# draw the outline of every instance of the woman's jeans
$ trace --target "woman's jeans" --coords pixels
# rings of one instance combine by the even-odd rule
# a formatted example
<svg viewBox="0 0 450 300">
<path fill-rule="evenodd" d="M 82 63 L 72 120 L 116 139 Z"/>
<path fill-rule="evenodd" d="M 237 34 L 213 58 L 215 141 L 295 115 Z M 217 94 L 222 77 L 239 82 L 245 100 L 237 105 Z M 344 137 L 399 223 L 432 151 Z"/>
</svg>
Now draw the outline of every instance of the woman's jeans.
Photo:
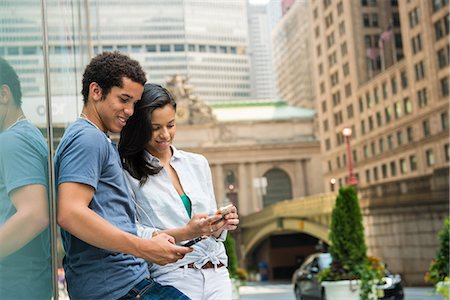
<svg viewBox="0 0 450 300">
<path fill-rule="evenodd" d="M 119 299 L 120 300 L 134 299 L 149 300 L 164 300 L 168 299 L 175 300 L 188 300 L 190 299 L 174 287 L 170 286 L 164 286 L 158 283 L 151 279 L 145 279 L 140 282 L 134 287 L 124 296 Z"/>
</svg>

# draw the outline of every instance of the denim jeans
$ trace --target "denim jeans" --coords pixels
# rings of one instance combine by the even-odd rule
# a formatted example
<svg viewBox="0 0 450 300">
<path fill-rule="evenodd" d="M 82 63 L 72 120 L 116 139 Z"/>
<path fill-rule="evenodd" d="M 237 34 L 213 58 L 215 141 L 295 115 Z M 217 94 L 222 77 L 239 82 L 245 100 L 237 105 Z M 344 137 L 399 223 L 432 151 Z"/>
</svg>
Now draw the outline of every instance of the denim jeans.
<svg viewBox="0 0 450 300">
<path fill-rule="evenodd" d="M 173 300 L 188 300 L 190 299 L 174 287 L 170 286 L 164 286 L 158 283 L 151 279 L 145 279 L 140 282 L 134 287 L 124 296 L 119 299 L 120 300 L 136 299 L 147 300 L 164 300 L 168 299 Z"/>
</svg>

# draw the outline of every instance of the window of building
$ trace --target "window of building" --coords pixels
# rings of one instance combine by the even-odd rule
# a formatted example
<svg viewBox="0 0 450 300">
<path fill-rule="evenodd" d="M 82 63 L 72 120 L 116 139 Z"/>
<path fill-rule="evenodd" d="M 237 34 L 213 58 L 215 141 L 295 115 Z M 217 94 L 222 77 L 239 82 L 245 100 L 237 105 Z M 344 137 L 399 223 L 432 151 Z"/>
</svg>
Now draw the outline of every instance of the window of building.
<svg viewBox="0 0 450 300">
<path fill-rule="evenodd" d="M 420 19 L 420 11 L 418 7 L 416 7 L 410 11 L 408 15 L 409 17 L 409 22 L 410 28 L 412 28 L 416 26 L 419 23 Z"/>
<path fill-rule="evenodd" d="M 338 91 L 332 95 L 332 101 L 334 106 L 335 106 L 339 105 L 341 101 L 340 92 L 341 91 Z"/>
<path fill-rule="evenodd" d="M 442 97 L 443 96 L 449 96 L 449 84 L 448 79 L 449 77 L 447 76 L 440 80 L 441 90 Z"/>
<path fill-rule="evenodd" d="M 385 120 L 386 124 L 390 123 L 391 119 L 391 111 L 390 107 L 386 107 L 384 111 L 385 111 Z"/>
<path fill-rule="evenodd" d="M 444 68 L 444 67 L 448 66 L 449 62 L 448 61 L 449 57 L 448 48 L 442 48 L 437 51 L 437 55 L 438 65 L 440 69 Z"/>
<path fill-rule="evenodd" d="M 185 51 L 185 46 L 182 44 L 175 44 L 174 47 L 174 51 L 177 52 L 181 52 Z"/>
<path fill-rule="evenodd" d="M 427 149 L 425 153 L 426 157 L 427 166 L 429 166 L 429 167 L 434 165 L 435 163 L 434 154 L 432 149 Z"/>
<path fill-rule="evenodd" d="M 449 34 L 449 14 L 446 15 L 446 16 L 434 23 L 434 25 L 436 41 L 439 40 Z"/>
<path fill-rule="evenodd" d="M 314 19 L 317 19 L 318 17 L 318 11 L 316 7 L 313 11 L 313 15 Z"/>
<path fill-rule="evenodd" d="M 369 146 L 365 145 L 363 147 L 363 154 L 365 159 L 367 159 L 369 156 L 368 147 Z"/>
<path fill-rule="evenodd" d="M 409 114 L 412 113 L 412 103 L 410 99 L 408 98 L 410 97 L 407 97 L 403 99 L 404 108 L 405 114 Z"/>
<path fill-rule="evenodd" d="M 318 71 L 319 75 L 322 75 L 323 73 L 323 66 L 321 62 L 318 67 Z"/>
<path fill-rule="evenodd" d="M 448 143 L 444 145 L 444 152 L 445 160 L 447 163 L 450 159 L 450 150 L 449 145 Z"/>
<path fill-rule="evenodd" d="M 156 52 L 156 45 L 146 45 L 146 52 Z"/>
<path fill-rule="evenodd" d="M 291 180 L 288 174 L 284 171 L 280 169 L 275 168 L 270 170 L 263 176 L 267 178 L 267 184 L 266 193 L 263 197 L 263 206 L 266 207 L 273 204 L 286 199 L 292 199 L 292 187 Z"/>
<path fill-rule="evenodd" d="M 353 118 L 354 113 L 353 110 L 353 105 L 351 104 L 347 106 L 347 118 L 349 119 Z"/>
<path fill-rule="evenodd" d="M 332 165 L 331 161 L 328 161 L 328 171 L 331 172 L 332 170 Z"/>
<path fill-rule="evenodd" d="M 383 99 L 387 99 L 388 95 L 387 88 L 387 84 L 388 83 L 384 82 L 382 84 L 382 89 Z"/>
<path fill-rule="evenodd" d="M 377 128 L 378 126 L 379 128 L 382 124 L 382 116 L 381 112 L 377 112 L 376 115 Z"/>
<path fill-rule="evenodd" d="M 320 93 L 323 94 L 325 93 L 325 84 L 326 83 L 322 82 L 320 84 Z"/>
<path fill-rule="evenodd" d="M 428 95 L 427 94 L 427 88 L 423 88 L 417 92 L 418 106 L 420 108 L 427 106 Z"/>
<path fill-rule="evenodd" d="M 394 148 L 393 140 L 393 136 L 392 135 L 388 135 L 387 138 L 388 149 L 391 150 Z"/>
<path fill-rule="evenodd" d="M 397 142 L 398 146 L 404 145 L 403 144 L 403 135 L 402 131 L 397 131 Z"/>
<path fill-rule="evenodd" d="M 342 36 L 345 34 L 345 23 L 343 20 L 339 25 L 339 35 Z"/>
<path fill-rule="evenodd" d="M 357 156 L 357 151 L 356 150 L 352 150 L 352 160 L 354 163 L 358 161 Z"/>
<path fill-rule="evenodd" d="M 199 52 L 206 52 L 206 45 L 199 45 Z"/>
<path fill-rule="evenodd" d="M 366 132 L 365 125 L 365 120 L 363 120 L 365 119 L 361 120 L 360 125 L 361 123 L 361 133 L 363 136 Z"/>
<path fill-rule="evenodd" d="M 321 45 L 317 45 L 316 48 L 316 52 L 318 57 L 322 56 L 321 55 Z"/>
<path fill-rule="evenodd" d="M 334 45 L 335 41 L 334 34 L 333 32 L 329 34 L 326 39 L 327 43 L 327 47 L 329 48 Z"/>
<path fill-rule="evenodd" d="M 373 90 L 374 97 L 376 105 L 377 104 L 378 104 L 380 99 L 379 98 L 378 87 L 375 87 Z"/>
<path fill-rule="evenodd" d="M 412 46 L 413 54 L 415 54 L 422 50 L 422 47 L 421 34 L 418 34 L 412 38 L 411 41 Z"/>
<path fill-rule="evenodd" d="M 342 1 L 338 3 L 337 6 L 337 10 L 339 17 L 343 12 L 343 5 Z"/>
<path fill-rule="evenodd" d="M 195 52 L 195 45 L 191 44 L 189 44 L 188 47 L 188 51 L 193 52 Z"/>
<path fill-rule="evenodd" d="M 401 84 L 402 89 L 406 89 L 408 86 L 408 81 L 406 71 L 402 71 L 400 74 Z"/>
<path fill-rule="evenodd" d="M 322 112 L 326 112 L 327 110 L 327 104 L 326 100 L 323 100 L 322 103 Z"/>
<path fill-rule="evenodd" d="M 364 111 L 364 107 L 362 98 L 361 97 L 358 99 L 359 105 L 359 112 L 363 112 Z"/>
<path fill-rule="evenodd" d="M 339 82 L 339 75 L 337 71 L 331 75 L 330 78 L 331 86 L 334 86 L 338 84 Z"/>
<path fill-rule="evenodd" d="M 395 161 L 391 161 L 390 164 L 390 168 L 391 176 L 396 176 L 396 165 Z"/>
<path fill-rule="evenodd" d="M 347 45 L 345 41 L 344 43 L 342 43 L 340 47 L 341 47 L 341 56 L 344 57 L 348 52 Z"/>
<path fill-rule="evenodd" d="M 407 171 L 406 160 L 402 158 L 402 159 L 399 160 L 400 170 L 401 174 L 406 174 Z"/>
<path fill-rule="evenodd" d="M 371 182 L 370 170 L 368 169 L 365 171 L 366 175 L 366 182 L 369 183 Z"/>
<path fill-rule="evenodd" d="M 375 142 L 371 142 L 371 150 L 372 156 L 375 156 L 376 154 L 376 144 Z"/>
<path fill-rule="evenodd" d="M 417 63 L 416 63 L 414 67 L 415 69 L 416 80 L 418 81 L 423 79 L 425 76 L 424 63 L 425 62 L 421 61 Z"/>
<path fill-rule="evenodd" d="M 385 139 L 381 138 L 379 140 L 379 149 L 380 153 L 383 153 L 385 149 L 384 148 L 384 140 Z"/>
<path fill-rule="evenodd" d="M 371 97 L 369 92 L 367 92 L 366 95 L 366 103 L 368 108 L 372 107 L 372 102 Z"/>
<path fill-rule="evenodd" d="M 394 108 L 395 118 L 397 119 L 401 117 L 402 115 L 402 110 L 401 103 L 398 101 L 394 103 Z"/>
<path fill-rule="evenodd" d="M 395 12 L 393 13 L 392 14 L 392 23 L 394 27 L 400 27 L 400 18 L 399 13 Z"/>
<path fill-rule="evenodd" d="M 408 143 L 410 143 L 414 141 L 413 128 L 411 127 L 407 127 L 407 135 Z"/>
<path fill-rule="evenodd" d="M 423 132 L 424 137 L 428 137 L 430 134 L 430 125 L 429 120 L 425 120 L 422 122 L 422 126 Z"/>
<path fill-rule="evenodd" d="M 171 50 L 171 45 L 160 45 L 160 52 L 170 52 Z"/>
<path fill-rule="evenodd" d="M 329 124 L 328 120 L 329 119 L 323 121 L 323 129 L 326 133 L 329 129 Z"/>
<path fill-rule="evenodd" d="M 336 158 L 336 162 L 338 170 L 340 167 L 341 169 L 341 160 L 339 156 L 337 157 Z"/>
<path fill-rule="evenodd" d="M 331 149 L 331 143 L 329 138 L 328 137 L 325 141 L 325 147 L 327 151 Z"/>
<path fill-rule="evenodd" d="M 330 12 L 325 18 L 325 24 L 326 28 L 329 28 L 333 23 L 333 12 Z"/>
<path fill-rule="evenodd" d="M 382 164 L 381 168 L 382 172 L 382 176 L 383 178 L 387 178 L 387 166 L 386 164 Z"/>
<path fill-rule="evenodd" d="M 346 62 L 343 66 L 343 72 L 344 76 L 347 76 L 349 73 L 349 64 L 347 63 Z"/>
<path fill-rule="evenodd" d="M 352 94 L 352 92 L 351 83 L 349 83 L 345 85 L 345 95 L 346 97 L 350 97 Z"/>
<path fill-rule="evenodd" d="M 391 80 L 391 90 L 393 95 L 395 95 L 397 92 L 397 82 L 395 77 L 392 77 Z"/>
<path fill-rule="evenodd" d="M 445 112 L 441 113 L 441 126 L 443 131 L 448 131 L 449 129 L 449 123 L 448 112 Z"/>
<path fill-rule="evenodd" d="M 369 131 L 372 131 L 374 128 L 373 117 L 371 116 L 369 116 L 368 121 Z"/>
<path fill-rule="evenodd" d="M 333 53 L 328 56 L 328 60 L 329 64 L 330 67 L 336 64 L 337 62 L 337 58 L 335 50 Z"/>
<path fill-rule="evenodd" d="M 410 170 L 413 171 L 417 170 L 417 160 L 415 155 L 410 155 L 409 158 L 410 166 Z"/>
</svg>

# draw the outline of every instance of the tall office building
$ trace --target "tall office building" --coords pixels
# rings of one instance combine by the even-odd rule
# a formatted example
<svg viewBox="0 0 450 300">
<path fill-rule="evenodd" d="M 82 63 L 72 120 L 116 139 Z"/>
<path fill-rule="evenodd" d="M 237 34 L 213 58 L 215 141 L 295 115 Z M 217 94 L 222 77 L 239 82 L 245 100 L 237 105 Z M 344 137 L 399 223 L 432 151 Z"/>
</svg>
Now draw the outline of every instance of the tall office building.
<svg viewBox="0 0 450 300">
<path fill-rule="evenodd" d="M 278 97 L 275 75 L 272 56 L 272 47 L 270 21 L 267 7 L 264 5 L 249 5 L 248 10 L 249 36 L 249 47 L 251 62 L 251 68 L 252 98 L 259 99 L 274 99 Z"/>
<path fill-rule="evenodd" d="M 297 0 L 289 10 L 280 20 L 274 28 L 272 32 L 273 56 L 276 73 L 276 78 L 280 97 L 293 105 L 309 108 L 314 108 L 314 77 L 312 72 L 313 66 L 311 47 L 311 35 L 310 33 L 311 23 L 309 15 L 309 1 L 303 0 Z"/>
<path fill-rule="evenodd" d="M 325 186 L 330 187 L 330 179 L 335 178 L 339 186 L 345 184 L 350 177 L 349 154 L 357 177 L 363 209 L 370 210 L 366 234 L 370 253 L 383 257 L 392 270 L 403 273 L 407 284 L 421 284 L 426 270 L 435 250 L 434 238 L 430 243 L 425 238 L 412 245 L 409 240 L 420 231 L 425 236 L 433 236 L 438 227 L 434 220 L 441 220 L 448 212 L 448 172 L 450 155 L 449 144 L 449 123 L 448 119 L 449 101 L 448 67 L 449 63 L 449 12 L 448 1 L 430 1 L 426 0 L 392 1 L 360 0 L 342 1 L 312 1 L 314 71 L 316 78 L 317 110 L 321 137 Z M 353 129 L 348 145 L 343 132 L 344 128 Z"/>
<path fill-rule="evenodd" d="M 47 20 L 49 31 L 49 50 L 52 60 L 57 66 L 52 74 L 57 74 L 59 68 L 64 76 L 53 76 L 52 82 L 54 94 L 64 95 L 68 93 L 65 89 L 64 80 L 68 80 L 66 70 L 71 70 L 71 74 L 80 79 L 83 71 L 78 68 L 80 60 L 87 63 L 91 55 L 105 51 L 118 50 L 127 53 L 141 62 L 147 72 L 149 81 L 164 84 L 167 77 L 176 74 L 185 75 L 195 88 L 195 93 L 206 101 L 244 99 L 251 97 L 250 74 L 250 65 L 248 51 L 247 5 L 245 0 L 154 0 L 150 1 L 134 0 L 125 2 L 116 0 L 98 1 L 99 0 L 64 2 L 48 0 L 47 5 L 49 12 Z M 20 46 L 13 38 L 1 37 L 0 54 L 15 62 L 15 56 L 21 60 L 18 72 L 24 72 L 29 81 L 24 82 L 25 90 L 34 91 L 38 94 L 42 94 L 44 85 L 41 78 L 33 77 L 34 69 L 43 68 L 43 61 L 38 59 L 42 50 L 42 40 L 36 39 L 35 34 L 41 27 L 41 23 L 29 22 L 25 18 L 17 19 L 10 13 L 6 5 L 0 12 L 2 22 L 20 42 Z M 22 4 L 23 10 L 32 14 L 39 14 L 41 10 L 37 10 L 27 1 L 14 4 L 15 9 Z M 78 24 L 81 31 L 74 31 L 74 24 Z M 80 91 L 70 91 L 74 95 L 78 95 Z M 72 54 L 73 59 L 68 59 L 68 55 Z"/>
</svg>

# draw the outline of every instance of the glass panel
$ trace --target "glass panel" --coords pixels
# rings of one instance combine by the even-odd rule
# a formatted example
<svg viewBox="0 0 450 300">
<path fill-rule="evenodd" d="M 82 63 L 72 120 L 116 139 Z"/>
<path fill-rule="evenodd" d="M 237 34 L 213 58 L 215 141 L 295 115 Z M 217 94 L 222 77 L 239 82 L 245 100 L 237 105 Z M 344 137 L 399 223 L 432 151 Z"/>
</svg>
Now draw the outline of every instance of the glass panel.
<svg viewBox="0 0 450 300">
<path fill-rule="evenodd" d="M 45 80 L 43 48 L 43 37 L 41 7 L 41 1 L 2 1 L 0 7 L 0 44 L 7 49 L 0 58 L 0 210 L 0 299 L 50 299 L 52 295 L 51 254 L 49 199 L 48 153 L 45 90 Z"/>
</svg>

